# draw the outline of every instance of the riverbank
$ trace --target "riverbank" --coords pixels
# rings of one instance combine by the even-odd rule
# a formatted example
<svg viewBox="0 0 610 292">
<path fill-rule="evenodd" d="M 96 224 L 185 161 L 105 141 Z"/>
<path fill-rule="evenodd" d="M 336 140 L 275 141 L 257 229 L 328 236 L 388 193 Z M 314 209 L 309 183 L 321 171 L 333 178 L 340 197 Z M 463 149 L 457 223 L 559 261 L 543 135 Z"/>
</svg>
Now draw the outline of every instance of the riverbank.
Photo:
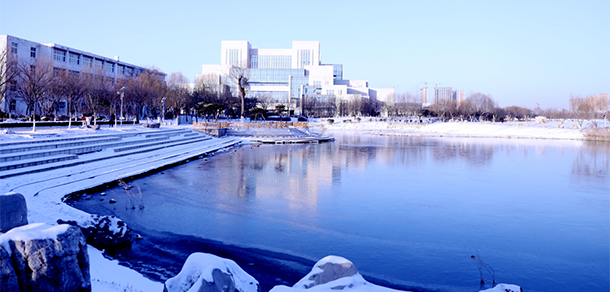
<svg viewBox="0 0 610 292">
<path fill-rule="evenodd" d="M 526 122 L 492 123 L 486 122 L 442 122 L 417 124 L 404 122 L 406 120 L 392 120 L 372 118 L 363 118 L 359 120 L 350 118 L 334 118 L 332 124 L 326 119 L 320 119 L 310 124 L 312 128 L 323 132 L 328 131 L 360 131 L 368 134 L 385 135 L 392 135 L 438 137 L 446 136 L 451 137 L 492 138 L 538 139 L 584 140 L 585 138 L 577 122 L 571 121 L 552 121 L 537 125 L 534 121 Z M 589 126 L 590 122 L 585 124 Z"/>
<path fill-rule="evenodd" d="M 148 172 L 163 167 L 184 161 L 184 156 L 167 160 L 158 160 L 149 165 L 135 169 L 128 169 L 116 174 L 110 181 L 108 177 L 96 176 L 87 176 L 77 183 L 67 183 L 63 181 L 36 183 L 34 182 L 48 179 L 43 175 L 36 174 L 21 178 L 12 178 L 3 181 L 0 185 L 2 192 L 13 190 L 23 193 L 26 197 L 30 210 L 28 216 L 29 222 L 41 222 L 54 225 L 58 218 L 66 220 L 79 218 L 87 214 L 70 207 L 61 202 L 62 197 L 69 193 L 99 185 L 121 178 L 137 175 L 144 175 Z M 101 253 L 92 251 L 97 259 L 91 270 L 92 282 L 95 291 L 160 291 L 161 283 L 149 280 L 140 275 L 127 277 L 120 276 L 126 270 L 115 262 L 100 257 Z M 17 134 L 0 134 L 0 138 L 2 142 L 34 139 L 110 133 L 110 131 L 120 131 L 125 132 L 140 131 L 141 127 L 131 128 L 127 127 L 119 129 L 103 129 L 99 131 L 76 129 L 71 130 L 59 129 L 39 130 L 35 133 L 21 132 Z M 338 131 L 360 130 L 373 132 L 375 123 L 379 123 L 379 127 L 386 127 L 383 134 L 402 134 L 394 129 L 392 123 L 374 122 L 365 127 L 357 129 L 348 129 L 348 127 L 332 129 Z M 244 260 L 243 264 L 262 264 L 261 253 L 243 254 L 244 258 L 253 257 L 257 260 Z M 76 172 L 84 171 L 87 169 L 76 169 L 71 171 L 66 171 L 63 175 L 66 180 Z M 290 284 L 297 276 L 292 276 L 281 279 L 280 283 Z M 229 249 L 229 246 L 216 245 L 216 249 L 220 252 Z M 285 274 L 287 270 L 275 269 L 268 274 L 275 272 Z M 165 242 L 173 241 L 171 236 L 165 236 Z M 176 149 L 168 150 L 166 154 L 175 154 Z M 131 162 L 126 159 L 114 165 Z M 188 254 L 188 249 L 183 249 L 182 254 Z M 139 261 L 145 261 L 145 258 L 133 259 Z M 272 269 L 274 265 L 266 265 Z M 151 242 L 152 247 L 157 243 Z M 301 264 L 306 267 L 306 262 Z M 218 148 L 221 152 L 224 148 Z M 146 249 L 145 245 L 141 246 Z"/>
</svg>

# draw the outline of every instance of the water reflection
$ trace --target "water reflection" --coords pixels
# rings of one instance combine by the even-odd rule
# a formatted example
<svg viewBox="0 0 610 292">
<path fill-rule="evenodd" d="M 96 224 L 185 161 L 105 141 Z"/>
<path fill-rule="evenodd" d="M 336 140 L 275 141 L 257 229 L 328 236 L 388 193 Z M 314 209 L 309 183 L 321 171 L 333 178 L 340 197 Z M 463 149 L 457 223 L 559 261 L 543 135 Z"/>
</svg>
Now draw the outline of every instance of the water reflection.
<svg viewBox="0 0 610 292">
<path fill-rule="evenodd" d="M 431 283 L 450 291 L 475 291 L 479 274 L 470 258 L 474 245 L 503 281 L 520 284 L 530 291 L 559 290 L 608 291 L 610 229 L 608 217 L 610 202 L 608 144 L 561 141 L 431 138 L 337 134 L 335 142 L 322 144 L 249 146 L 177 167 L 167 172 L 138 180 L 144 194 L 146 208 L 142 211 L 117 214 L 130 223 L 243 245 L 261 247 L 304 256 L 316 260 L 329 254 L 340 254 L 355 262 L 361 271 L 399 282 Z M 552 281 L 539 282 L 541 274 Z"/>
</svg>

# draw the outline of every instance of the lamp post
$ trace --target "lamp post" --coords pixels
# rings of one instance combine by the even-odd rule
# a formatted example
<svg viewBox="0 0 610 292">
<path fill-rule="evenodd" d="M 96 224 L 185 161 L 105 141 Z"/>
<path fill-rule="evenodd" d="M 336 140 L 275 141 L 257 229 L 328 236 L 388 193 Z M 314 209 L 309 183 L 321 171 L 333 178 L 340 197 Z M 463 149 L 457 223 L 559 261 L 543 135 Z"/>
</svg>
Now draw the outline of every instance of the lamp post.
<svg viewBox="0 0 610 292">
<path fill-rule="evenodd" d="M 122 127 L 123 115 L 123 106 L 124 92 L 127 87 L 125 86 L 124 86 L 116 93 L 120 95 L 121 104 L 120 113 L 121 125 Z M 115 128 L 116 126 L 116 118 L 115 120 Z"/>
<path fill-rule="evenodd" d="M 162 123 L 164 123 L 165 113 L 165 102 L 167 98 L 168 97 L 163 97 L 161 101 L 162 103 Z"/>
</svg>

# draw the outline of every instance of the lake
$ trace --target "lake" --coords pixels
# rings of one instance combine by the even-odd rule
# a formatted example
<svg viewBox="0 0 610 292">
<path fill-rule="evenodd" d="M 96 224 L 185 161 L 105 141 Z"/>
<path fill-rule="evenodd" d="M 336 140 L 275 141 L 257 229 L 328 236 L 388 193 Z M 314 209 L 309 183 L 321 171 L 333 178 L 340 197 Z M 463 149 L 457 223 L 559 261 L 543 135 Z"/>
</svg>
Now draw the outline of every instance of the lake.
<svg viewBox="0 0 610 292">
<path fill-rule="evenodd" d="M 339 255 L 351 260 L 362 274 L 402 286 L 434 291 L 476 291 L 480 289 L 480 260 L 493 269 L 493 275 L 483 268 L 484 288 L 491 287 L 492 282 L 518 284 L 526 291 L 610 291 L 610 143 L 552 140 L 437 138 L 368 135 L 360 133 L 331 133 L 337 140 L 323 144 L 246 146 L 185 164 L 130 182 L 133 187 L 128 194 L 123 188 L 107 189 L 106 193 L 120 202 L 112 207 L 105 201 L 94 200 L 75 202 L 76 207 L 90 211 L 93 205 L 104 206 L 104 212 L 117 215 L 133 227 L 213 240 L 237 246 L 271 251 L 316 261 L 327 255 Z M 128 208 L 142 204 L 142 210 Z"/>
</svg>

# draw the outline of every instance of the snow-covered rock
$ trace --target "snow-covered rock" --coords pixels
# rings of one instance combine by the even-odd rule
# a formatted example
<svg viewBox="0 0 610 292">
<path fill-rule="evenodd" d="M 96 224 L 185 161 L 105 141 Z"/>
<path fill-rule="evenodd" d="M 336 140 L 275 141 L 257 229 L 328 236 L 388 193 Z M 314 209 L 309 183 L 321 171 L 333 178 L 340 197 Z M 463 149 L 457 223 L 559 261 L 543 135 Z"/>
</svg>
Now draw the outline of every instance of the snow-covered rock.
<svg viewBox="0 0 610 292">
<path fill-rule="evenodd" d="M 479 291 L 482 292 L 521 292 L 523 291 L 521 287 L 516 285 L 508 284 L 498 284 L 493 288 Z"/>
<path fill-rule="evenodd" d="M 131 230 L 124 221 L 114 216 L 103 216 L 94 214 L 89 216 L 87 219 L 75 221 L 71 220 L 67 221 L 60 220 L 56 221 L 60 224 L 68 224 L 80 227 L 86 239 L 87 243 L 99 249 L 117 249 L 131 246 L 132 233 Z"/>
<path fill-rule="evenodd" d="M 399 291 L 392 289 L 372 284 L 367 281 L 359 274 L 357 269 L 352 262 L 342 257 L 336 256 L 327 256 L 316 263 L 310 273 L 309 273 L 292 287 L 283 286 L 283 285 L 276 286 L 269 291 L 272 292 L 298 292 L 306 290 L 313 292 L 318 292 L 323 291 L 334 292 L 338 290 L 342 290 L 352 292 L 384 292 Z"/>
<path fill-rule="evenodd" d="M 42 223 L 36 223 L 14 228 L 4 234 L 0 235 L 0 291 L 91 291 L 91 285 L 89 269 L 89 261 L 85 239 L 78 227 L 67 225 L 52 226 Z"/>
<path fill-rule="evenodd" d="M 165 282 L 164 291 L 171 292 L 258 292 L 259 288 L 258 281 L 241 269 L 234 261 L 222 258 L 211 254 L 201 253 L 193 253 L 188 257 L 179 274 Z"/>
<path fill-rule="evenodd" d="M 10 192 L 3 195 L 0 194 L 0 204 L 1 208 L 0 215 L 0 232 L 6 232 L 10 229 L 28 224 L 27 217 L 27 206 L 25 198 L 22 194 L 14 192 Z"/>
</svg>

